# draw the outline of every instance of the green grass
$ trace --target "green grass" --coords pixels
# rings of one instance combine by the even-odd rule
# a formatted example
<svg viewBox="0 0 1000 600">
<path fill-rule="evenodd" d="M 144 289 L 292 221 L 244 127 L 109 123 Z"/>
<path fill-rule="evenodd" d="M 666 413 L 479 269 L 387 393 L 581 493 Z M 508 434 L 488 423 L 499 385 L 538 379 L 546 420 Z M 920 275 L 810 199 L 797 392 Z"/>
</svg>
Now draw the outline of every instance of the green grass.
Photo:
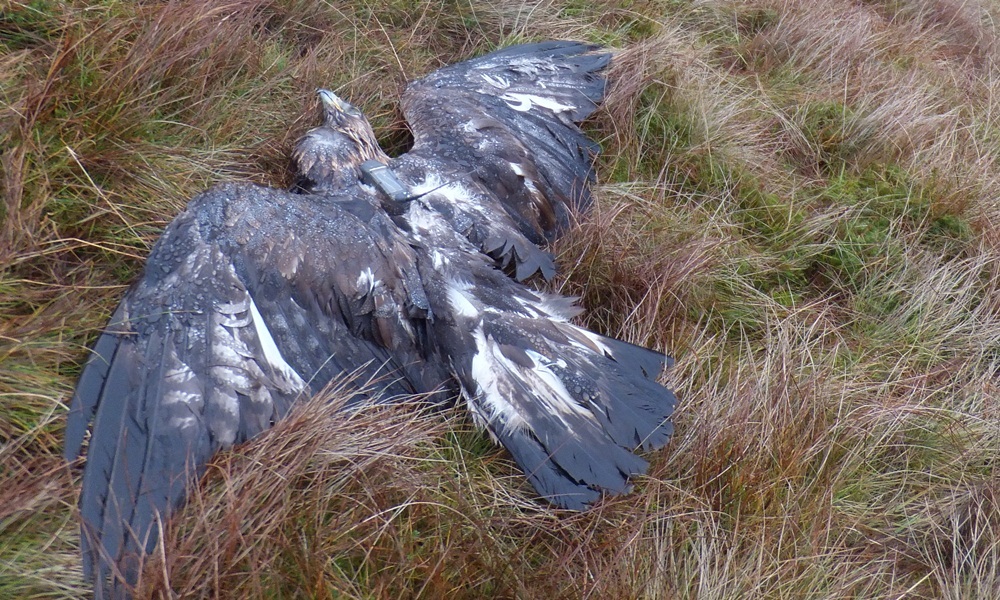
<svg viewBox="0 0 1000 600">
<path fill-rule="evenodd" d="M 629 494 L 577 515 L 539 505 L 513 463 L 456 410 L 434 415 L 382 409 L 346 418 L 319 400 L 269 434 L 215 460 L 198 493 L 172 524 L 161 565 L 147 573 L 145 592 L 154 597 L 167 585 L 181 597 L 450 598 L 965 598 L 994 596 L 1000 583 L 1000 492 L 998 488 L 1000 329 L 1000 231 L 997 132 L 1000 7 L 989 3 L 884 1 L 548 3 L 537 5 L 440 0 L 427 4 L 394 0 L 336 5 L 312 0 L 149 3 L 9 2 L 0 16 L 0 597 L 84 598 L 74 511 L 80 473 L 62 463 L 61 438 L 66 404 L 90 343 L 143 263 L 158 233 L 190 197 L 216 182 L 239 179 L 284 187 L 290 146 L 316 120 L 314 89 L 328 86 L 371 114 L 383 146 L 398 151 L 409 142 L 397 101 L 404 82 L 440 66 L 513 43 L 547 38 L 584 39 L 618 46 L 607 103 L 584 128 L 602 144 L 594 211 L 558 243 L 562 292 L 581 296 L 588 327 L 671 353 L 679 363 L 664 376 L 681 397 L 672 444 L 648 456 L 652 467 Z"/>
</svg>

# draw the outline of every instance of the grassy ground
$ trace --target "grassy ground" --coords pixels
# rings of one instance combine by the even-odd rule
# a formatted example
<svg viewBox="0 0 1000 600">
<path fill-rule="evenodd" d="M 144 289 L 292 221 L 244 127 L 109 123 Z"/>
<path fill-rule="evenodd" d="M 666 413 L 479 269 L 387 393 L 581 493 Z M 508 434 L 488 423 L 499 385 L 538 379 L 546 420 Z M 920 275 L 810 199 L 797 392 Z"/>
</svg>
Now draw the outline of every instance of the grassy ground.
<svg viewBox="0 0 1000 600">
<path fill-rule="evenodd" d="M 678 392 L 677 434 L 630 496 L 609 500 L 586 514 L 562 514 L 537 504 L 511 463 L 460 416 L 384 410 L 347 419 L 317 401 L 261 439 L 217 459 L 197 496 L 176 520 L 162 550 L 166 558 L 146 579 L 149 595 L 163 594 L 163 581 L 183 597 L 435 598 L 1000 598 L 1000 401 L 1000 204 L 1000 4 L 986 0 L 800 0 L 493 3 L 464 0 L 327 2 L 315 0 L 149 2 L 5 1 L 0 9 L 0 597 L 83 598 L 73 507 L 78 475 L 60 459 L 63 415 L 86 348 L 141 265 L 156 235 L 192 195 L 215 182 L 240 178 L 284 186 L 290 143 L 316 120 L 313 89 L 330 86 L 366 109 L 388 149 L 405 148 L 407 134 L 396 104 L 403 83 L 443 64 L 512 43 L 553 37 L 587 39 L 620 48 L 607 105 L 586 127 L 603 145 L 595 212 L 559 244 L 564 292 L 582 296 L 590 327 L 675 354 L 679 363 L 666 377 Z"/>
</svg>

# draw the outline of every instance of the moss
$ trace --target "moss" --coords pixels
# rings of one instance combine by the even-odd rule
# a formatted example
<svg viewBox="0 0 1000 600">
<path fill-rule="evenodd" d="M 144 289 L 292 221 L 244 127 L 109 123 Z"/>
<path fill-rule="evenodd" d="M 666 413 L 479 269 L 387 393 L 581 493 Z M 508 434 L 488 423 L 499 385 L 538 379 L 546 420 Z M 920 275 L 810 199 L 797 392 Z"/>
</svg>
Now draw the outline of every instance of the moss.
<svg viewBox="0 0 1000 600">
<path fill-rule="evenodd" d="M 728 69 L 738 73 L 766 74 L 771 66 L 763 45 L 759 43 L 759 38 L 777 25 L 780 15 L 776 10 L 767 7 L 755 6 L 749 3 L 730 3 L 720 16 L 720 25 L 706 37 L 713 43 L 713 56 Z"/>
<path fill-rule="evenodd" d="M 887 276 L 902 267 L 907 244 L 912 240 L 948 255 L 963 250 L 971 241 L 972 227 L 962 215 L 946 213 L 936 214 L 933 191 L 917 183 L 901 168 L 890 165 L 870 168 L 856 176 L 843 171 L 818 193 L 820 203 L 847 209 L 844 218 L 837 222 L 827 241 L 828 249 L 817 258 L 814 266 L 821 275 L 831 280 L 836 288 L 846 291 L 858 291 L 874 279 Z"/>
<path fill-rule="evenodd" d="M 685 154 L 696 145 L 696 124 L 677 103 L 673 92 L 667 85 L 651 85 L 643 91 L 640 96 L 636 114 L 636 127 L 641 146 L 632 154 L 627 178 L 633 179 L 640 178 L 655 180 L 659 178 L 664 169 L 676 172 L 686 170 L 685 165 L 679 162 L 690 162 Z"/>
<path fill-rule="evenodd" d="M 835 173 L 844 169 L 854 155 L 858 146 L 862 141 L 854 127 L 856 116 L 852 108 L 838 101 L 821 100 L 807 103 L 798 107 L 794 117 L 814 162 L 821 173 Z"/>
</svg>

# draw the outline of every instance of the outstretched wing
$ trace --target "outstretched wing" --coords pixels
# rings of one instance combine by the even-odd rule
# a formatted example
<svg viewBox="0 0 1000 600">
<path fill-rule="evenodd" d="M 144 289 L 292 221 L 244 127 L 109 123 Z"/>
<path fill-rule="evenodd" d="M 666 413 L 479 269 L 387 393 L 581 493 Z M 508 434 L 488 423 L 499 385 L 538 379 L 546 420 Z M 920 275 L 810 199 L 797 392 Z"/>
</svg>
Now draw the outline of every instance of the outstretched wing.
<svg viewBox="0 0 1000 600">
<path fill-rule="evenodd" d="M 440 384 L 445 374 L 416 354 L 412 337 L 420 335 L 429 308 L 412 267 L 411 249 L 378 229 L 379 216 L 363 202 L 339 202 L 248 185 L 222 185 L 199 195 L 165 231 L 148 260 L 143 278 L 129 291 L 96 344 L 73 397 L 66 433 L 66 455 L 71 461 L 79 455 L 92 422 L 80 502 L 84 569 L 94 580 L 97 595 L 135 583 L 142 560 L 156 545 L 158 522 L 182 503 L 190 486 L 215 451 L 255 436 L 286 414 L 295 398 L 320 388 L 338 374 L 356 372 L 364 378 L 387 377 L 381 386 L 390 396 Z"/>
<path fill-rule="evenodd" d="M 605 81 L 601 74 L 611 55 L 595 52 L 598 47 L 577 42 L 556 41 L 516 46 L 443 68 L 409 84 L 402 98 L 402 108 L 415 137 L 412 150 L 391 162 L 392 169 L 418 193 L 444 186 L 445 192 L 428 197 L 427 202 L 451 219 L 453 227 L 504 264 L 515 265 L 518 280 L 540 270 L 547 277 L 552 276 L 551 259 L 538 254 L 538 248 L 569 224 L 571 212 L 585 210 L 590 204 L 588 185 L 593 179 L 592 161 L 600 147 L 582 133 L 576 125 L 592 113 L 605 94 Z"/>
</svg>

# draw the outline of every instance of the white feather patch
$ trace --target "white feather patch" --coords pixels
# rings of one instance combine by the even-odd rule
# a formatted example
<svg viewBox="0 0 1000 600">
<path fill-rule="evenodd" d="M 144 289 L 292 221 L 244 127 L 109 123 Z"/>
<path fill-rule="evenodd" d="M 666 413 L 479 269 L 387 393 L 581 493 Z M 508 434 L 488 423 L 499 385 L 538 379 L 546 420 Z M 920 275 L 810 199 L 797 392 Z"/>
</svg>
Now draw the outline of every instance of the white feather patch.
<svg viewBox="0 0 1000 600">
<path fill-rule="evenodd" d="M 160 403 L 165 406 L 180 403 L 191 405 L 192 404 L 196 404 L 202 400 L 201 394 L 179 390 L 170 390 L 170 391 L 165 392 Z"/>
<path fill-rule="evenodd" d="M 477 350 L 472 362 L 472 375 L 478 385 L 477 396 L 468 403 L 479 424 L 502 428 L 507 431 L 532 430 L 531 424 L 525 419 L 518 408 L 519 402 L 538 403 L 546 413 L 559 420 L 569 434 L 583 420 L 593 422 L 594 418 L 592 411 L 574 398 L 552 367 L 566 368 L 566 362 L 561 359 L 552 360 L 531 349 L 525 350 L 534 363 L 533 367 L 523 367 L 509 360 L 493 340 L 485 336 L 481 326 L 474 332 Z M 515 390 L 523 387 L 532 390 L 530 397 L 514 398 Z M 510 384 L 513 379 L 527 385 L 521 386 Z"/>
<path fill-rule="evenodd" d="M 505 394 L 501 382 L 501 376 L 517 367 L 499 352 L 493 339 L 487 340 L 480 325 L 474 332 L 477 350 L 472 362 L 472 376 L 478 387 L 475 397 L 468 400 L 469 406 L 480 425 L 498 427 L 511 431 L 521 429 L 530 430 L 529 426 L 512 403 L 509 394 Z"/>
<path fill-rule="evenodd" d="M 483 79 L 492 86 L 496 88 L 505 89 L 510 85 L 508 80 L 501 77 L 490 74 L 483 74 Z"/>
<path fill-rule="evenodd" d="M 302 391 L 307 385 L 288 363 L 284 359 L 252 298 L 250 298 L 250 310 L 253 324 L 266 362 L 275 372 L 280 373 L 295 391 Z"/>
<path fill-rule="evenodd" d="M 552 360 L 528 348 L 526 352 L 536 364 L 531 374 L 537 379 L 533 388 L 539 391 L 540 400 L 549 408 L 551 413 L 558 417 L 572 433 L 573 425 L 564 418 L 569 416 L 581 417 L 588 420 L 593 418 L 592 412 L 577 401 L 568 390 L 563 382 L 550 367 L 554 367 L 565 369 L 567 365 L 563 359 Z"/>
<path fill-rule="evenodd" d="M 365 270 L 361 271 L 355 285 L 359 292 L 370 293 L 374 288 L 376 283 L 372 269 L 368 266 Z"/>
<path fill-rule="evenodd" d="M 427 193 L 433 189 L 441 186 L 443 182 L 438 176 L 430 172 L 425 180 L 417 184 L 413 184 L 411 187 L 411 193 L 416 196 L 422 195 Z"/>
<path fill-rule="evenodd" d="M 541 96 L 512 92 L 508 92 L 499 97 L 513 109 L 522 112 L 527 112 L 534 106 L 538 106 L 549 110 L 556 113 L 572 110 L 576 108 L 574 106 L 563 104 L 552 98 Z"/>
<path fill-rule="evenodd" d="M 449 301 L 456 313 L 466 318 L 475 319 L 479 317 L 480 313 L 467 292 L 470 288 L 469 284 L 452 279 L 448 281 L 447 295 Z"/>
<path fill-rule="evenodd" d="M 183 429 L 196 426 L 199 423 L 195 416 L 185 416 L 183 417 L 174 417 L 170 419 L 168 426 L 172 428 Z"/>
<path fill-rule="evenodd" d="M 435 269 L 441 270 L 451 262 L 448 257 L 438 250 L 434 249 L 431 254 L 432 259 L 432 263 Z"/>
<path fill-rule="evenodd" d="M 564 308 L 557 303 L 553 302 L 552 296 L 543 296 L 531 298 L 516 296 L 515 299 L 523 308 L 525 313 L 536 317 L 540 317 L 560 323 L 566 322 L 572 315 L 567 315 Z"/>
</svg>

